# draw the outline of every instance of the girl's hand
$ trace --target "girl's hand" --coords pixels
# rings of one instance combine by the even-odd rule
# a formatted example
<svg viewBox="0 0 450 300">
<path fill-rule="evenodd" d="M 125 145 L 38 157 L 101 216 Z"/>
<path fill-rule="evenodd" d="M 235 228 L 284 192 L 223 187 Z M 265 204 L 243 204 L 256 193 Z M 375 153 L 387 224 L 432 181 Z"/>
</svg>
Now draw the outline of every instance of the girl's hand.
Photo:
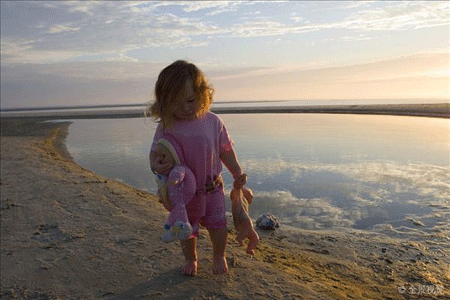
<svg viewBox="0 0 450 300">
<path fill-rule="evenodd" d="M 234 175 L 234 188 L 237 189 L 242 188 L 247 182 L 247 174 L 241 172 L 238 174 Z"/>
<path fill-rule="evenodd" d="M 151 168 L 153 172 L 161 174 L 168 174 L 170 170 L 171 170 L 173 166 L 173 162 L 168 161 L 159 156 L 155 156 L 153 160 L 151 162 Z"/>
</svg>

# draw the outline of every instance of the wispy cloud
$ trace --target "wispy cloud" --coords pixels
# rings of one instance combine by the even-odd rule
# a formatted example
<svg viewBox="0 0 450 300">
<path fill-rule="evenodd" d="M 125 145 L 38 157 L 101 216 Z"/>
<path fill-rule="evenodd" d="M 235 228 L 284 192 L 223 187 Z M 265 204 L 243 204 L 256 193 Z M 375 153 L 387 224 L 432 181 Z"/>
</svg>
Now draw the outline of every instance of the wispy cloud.
<svg viewBox="0 0 450 300">
<path fill-rule="evenodd" d="M 411 29 L 416 29 L 426 27 L 444 26 L 450 24 L 450 6 L 448 2 L 442 1 L 431 2 L 421 1 L 410 1 L 399 3 L 388 3 L 386 7 L 371 9 L 365 9 L 352 14 L 341 21 L 330 26 L 369 31 L 394 30 L 392 31 Z"/>
<path fill-rule="evenodd" d="M 227 25 L 210 17 L 221 14 L 238 12 L 242 8 L 249 5 L 258 6 L 274 5 L 271 3 L 255 3 L 228 1 L 202 1 L 160 2 L 138 1 L 131 2 L 101 1 L 21 2 L 3 1 L 2 6 L 2 38 L 5 42 L 1 49 L 9 54 L 2 63 L 15 62 L 37 62 L 35 53 L 52 52 L 54 61 L 67 59 L 67 53 L 72 52 L 74 57 L 78 57 L 79 53 L 92 54 L 118 52 L 149 47 L 176 47 L 207 46 L 213 36 L 223 36 L 246 38 L 275 36 L 306 33 L 341 28 L 362 31 L 394 31 L 448 25 L 450 6 L 445 2 L 414 2 L 378 4 L 376 8 L 367 8 L 363 4 L 360 10 L 353 12 L 359 5 L 345 8 L 351 13 L 340 20 L 320 22 L 310 20 L 301 11 L 282 20 L 273 20 L 260 14 L 250 15 L 244 11 L 246 18 L 252 17 L 242 23 L 240 18 L 228 19 Z M 362 33 L 351 39 L 366 40 L 372 38 Z M 174 13 L 167 9 L 180 8 L 184 15 Z M 13 46 L 28 44 L 26 48 Z M 348 40 L 349 34 L 339 39 Z M 54 54 L 61 51 L 61 57 Z M 25 59 L 28 55 L 34 59 Z"/>
<path fill-rule="evenodd" d="M 82 28 L 80 27 L 71 27 L 70 25 L 58 24 L 59 25 L 55 25 L 51 26 L 48 30 L 48 33 L 53 34 L 65 32 L 72 32 L 70 31 L 76 32 L 80 30 Z"/>
<path fill-rule="evenodd" d="M 2 63 L 15 62 L 49 62 L 49 60 L 36 60 L 36 54 L 46 50 L 53 53 L 51 62 L 67 59 L 67 53 L 72 52 L 73 57 L 79 57 L 81 52 L 85 55 L 93 54 L 119 52 L 149 47 L 180 47 L 207 46 L 208 40 L 196 41 L 192 39 L 197 36 L 217 34 L 226 31 L 222 28 L 196 18 L 179 17 L 171 13 L 150 13 L 163 3 L 153 3 L 139 2 L 135 3 L 108 1 L 87 2 L 68 1 L 47 3 L 43 2 L 22 3 L 2 2 L 2 50 L 9 55 Z M 217 7 L 216 3 L 191 5 L 185 2 L 186 10 L 190 12 L 209 7 Z M 30 9 L 38 11 L 33 14 L 27 13 Z M 38 22 L 40 26 L 32 25 Z M 59 51 L 61 55 L 54 55 Z M 19 47 L 26 44 L 28 47 Z"/>
<path fill-rule="evenodd" d="M 231 32 L 233 36 L 244 37 L 248 37 L 269 36 L 290 34 L 297 33 L 302 33 L 321 30 L 323 26 L 311 25 L 294 25 L 274 21 L 270 20 L 256 20 L 254 21 L 247 21 L 241 24 L 236 24 L 231 28 Z"/>
</svg>

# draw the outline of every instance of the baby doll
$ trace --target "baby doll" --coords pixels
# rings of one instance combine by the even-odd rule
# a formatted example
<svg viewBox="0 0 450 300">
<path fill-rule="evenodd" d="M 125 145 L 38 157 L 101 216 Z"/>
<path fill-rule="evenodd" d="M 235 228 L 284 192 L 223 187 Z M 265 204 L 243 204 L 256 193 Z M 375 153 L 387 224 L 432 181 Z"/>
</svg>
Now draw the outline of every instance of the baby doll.
<svg viewBox="0 0 450 300">
<path fill-rule="evenodd" d="M 249 204 L 251 204 L 253 196 L 251 190 L 245 187 L 240 188 L 234 188 L 231 192 L 230 197 L 232 204 L 232 211 L 233 219 L 235 227 L 238 232 L 236 239 L 242 247 L 244 239 L 249 238 L 249 242 L 246 252 L 252 255 L 254 254 L 254 250 L 257 245 L 259 240 L 259 236 L 253 228 L 252 222 L 248 214 L 248 208 Z"/>
<path fill-rule="evenodd" d="M 168 220 L 165 225 L 166 233 L 162 236 L 162 240 L 167 243 L 177 240 L 186 240 L 192 233 L 192 228 L 189 222 L 185 206 L 188 202 L 192 200 L 196 192 L 196 181 L 193 173 L 188 167 L 184 166 L 180 160 L 183 157 L 181 148 L 178 145 L 170 136 L 166 136 L 158 140 L 156 151 L 157 159 L 164 163 L 169 162 L 174 166 L 165 174 L 156 174 L 156 181 L 158 185 L 158 194 L 165 207 L 170 210 Z"/>
</svg>

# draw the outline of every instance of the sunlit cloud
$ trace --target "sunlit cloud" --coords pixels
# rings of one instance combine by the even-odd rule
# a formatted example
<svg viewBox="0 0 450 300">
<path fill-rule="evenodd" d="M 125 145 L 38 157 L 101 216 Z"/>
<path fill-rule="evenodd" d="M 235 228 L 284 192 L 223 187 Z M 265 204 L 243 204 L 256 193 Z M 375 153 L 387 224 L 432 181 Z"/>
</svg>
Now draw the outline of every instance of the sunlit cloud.
<svg viewBox="0 0 450 300">
<path fill-rule="evenodd" d="M 332 26 L 370 31 L 391 30 L 405 30 L 410 28 L 415 29 L 429 27 L 441 26 L 450 24 L 450 3 L 437 1 L 435 2 L 413 1 L 398 3 L 389 3 L 385 8 L 365 9 L 352 14 L 346 18 L 343 22 L 329 25 Z"/>
<path fill-rule="evenodd" d="M 437 69 L 426 72 L 423 75 L 431 77 L 443 77 L 450 78 L 450 69 L 445 69 L 437 68 Z"/>
<path fill-rule="evenodd" d="M 52 26 L 48 29 L 48 33 L 53 34 L 65 32 L 72 32 L 70 31 L 76 32 L 80 30 L 82 28 L 80 27 L 72 27 L 69 25 L 58 24 L 53 26 Z"/>
<path fill-rule="evenodd" d="M 425 53 L 360 64 L 332 67 L 297 65 L 282 66 L 249 70 L 245 73 L 237 73 L 231 74 L 227 77 L 212 77 L 218 87 L 218 96 L 221 96 L 221 88 L 227 91 L 228 98 L 237 98 L 239 93 L 252 95 L 253 99 L 263 100 L 270 99 L 278 100 L 295 99 L 353 99 L 376 98 L 380 99 L 393 98 L 409 98 L 411 94 L 416 97 L 445 98 L 450 98 L 450 77 L 443 73 L 441 77 L 424 75 L 428 72 L 436 69 L 450 66 L 450 55 L 447 51 L 439 53 Z M 289 96 L 279 99 L 280 91 Z M 244 83 L 249 81 L 254 84 L 250 87 Z M 244 77 L 248 81 L 243 81 Z"/>
</svg>

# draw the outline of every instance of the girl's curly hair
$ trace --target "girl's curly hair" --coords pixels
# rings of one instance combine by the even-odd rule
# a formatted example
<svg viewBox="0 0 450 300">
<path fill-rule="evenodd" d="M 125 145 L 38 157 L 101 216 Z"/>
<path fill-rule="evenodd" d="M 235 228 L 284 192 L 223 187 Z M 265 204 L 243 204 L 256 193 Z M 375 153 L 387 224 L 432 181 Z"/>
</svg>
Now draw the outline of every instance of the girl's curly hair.
<svg viewBox="0 0 450 300">
<path fill-rule="evenodd" d="M 201 116 L 209 110 L 210 106 L 213 101 L 214 89 L 208 82 L 202 71 L 193 64 L 183 60 L 178 60 L 173 63 L 162 70 L 158 77 L 155 87 L 155 102 L 150 106 L 149 111 L 150 116 L 155 118 L 157 121 L 162 123 L 164 129 L 169 128 L 173 125 L 175 120 L 174 111 L 182 100 L 185 94 L 186 83 L 191 82 L 195 96 L 197 107 L 196 115 Z"/>
</svg>

